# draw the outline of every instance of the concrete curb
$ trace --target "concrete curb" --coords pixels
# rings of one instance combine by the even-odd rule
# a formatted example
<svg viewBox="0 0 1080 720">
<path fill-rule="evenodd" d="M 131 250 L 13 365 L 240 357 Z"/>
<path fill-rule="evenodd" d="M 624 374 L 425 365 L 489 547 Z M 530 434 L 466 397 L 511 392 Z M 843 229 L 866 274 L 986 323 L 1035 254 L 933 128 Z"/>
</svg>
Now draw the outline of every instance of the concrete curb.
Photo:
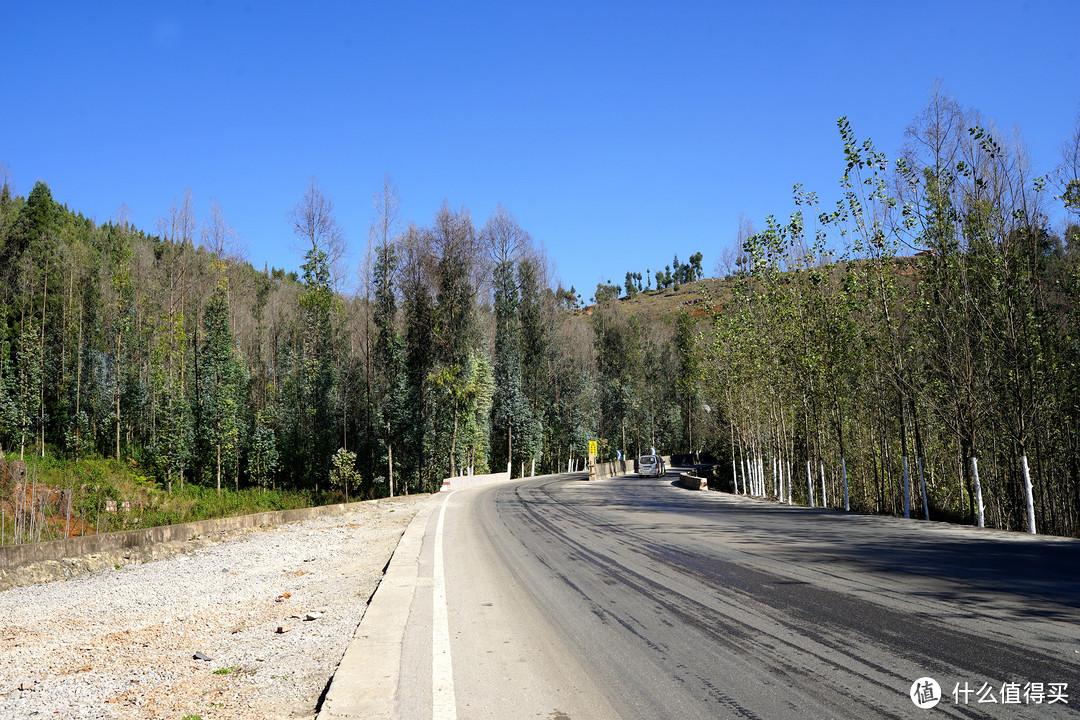
<svg viewBox="0 0 1080 720">
<path fill-rule="evenodd" d="M 417 584 L 419 560 L 424 535 L 429 519 L 442 498 L 436 494 L 429 503 L 419 509 L 402 536 L 391 558 L 384 576 L 377 588 L 336 670 L 316 720 L 397 719 L 397 690 L 399 682 L 403 638 Z"/>
</svg>

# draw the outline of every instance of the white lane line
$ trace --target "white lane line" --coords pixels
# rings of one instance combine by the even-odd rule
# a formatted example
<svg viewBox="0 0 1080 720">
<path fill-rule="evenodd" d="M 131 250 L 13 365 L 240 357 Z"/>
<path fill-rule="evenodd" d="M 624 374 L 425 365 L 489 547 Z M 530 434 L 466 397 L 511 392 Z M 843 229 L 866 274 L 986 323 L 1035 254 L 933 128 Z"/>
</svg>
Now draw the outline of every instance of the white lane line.
<svg viewBox="0 0 1080 720">
<path fill-rule="evenodd" d="M 433 571 L 432 668 L 432 720 L 456 720 L 456 698 L 453 679 L 443 557 L 444 518 L 449 499 L 455 492 L 451 491 L 446 497 L 439 512 L 435 536 Z"/>
</svg>

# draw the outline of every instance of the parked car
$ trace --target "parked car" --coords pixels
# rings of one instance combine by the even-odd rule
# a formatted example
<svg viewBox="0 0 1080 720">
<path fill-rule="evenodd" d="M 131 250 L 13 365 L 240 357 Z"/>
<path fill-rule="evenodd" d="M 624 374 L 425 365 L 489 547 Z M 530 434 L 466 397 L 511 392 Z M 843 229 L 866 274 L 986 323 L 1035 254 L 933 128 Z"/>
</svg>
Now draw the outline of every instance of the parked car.
<svg viewBox="0 0 1080 720">
<path fill-rule="evenodd" d="M 644 477 L 663 477 L 666 473 L 666 468 L 663 459 L 657 455 L 643 455 L 638 458 L 637 463 L 637 471 L 639 476 Z"/>
</svg>

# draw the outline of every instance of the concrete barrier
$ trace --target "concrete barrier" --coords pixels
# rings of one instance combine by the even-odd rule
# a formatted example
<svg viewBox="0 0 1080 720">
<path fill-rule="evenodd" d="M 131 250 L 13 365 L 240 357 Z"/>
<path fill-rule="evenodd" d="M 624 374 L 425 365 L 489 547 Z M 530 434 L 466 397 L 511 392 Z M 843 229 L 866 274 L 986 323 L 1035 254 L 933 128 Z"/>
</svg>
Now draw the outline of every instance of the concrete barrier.
<svg viewBox="0 0 1080 720">
<path fill-rule="evenodd" d="M 703 478 L 699 478 L 689 473 L 680 473 L 679 479 L 676 483 L 681 487 L 692 490 L 707 490 L 708 488 L 707 480 Z"/>
<path fill-rule="evenodd" d="M 511 478 L 509 472 L 487 474 L 477 475 L 461 476 L 443 479 L 442 484 L 441 491 L 446 492 L 463 488 L 484 485 L 507 481 Z"/>
<path fill-rule="evenodd" d="M 631 460 L 613 461 L 605 463 L 597 463 L 595 467 L 596 471 L 591 479 L 596 479 L 596 480 L 624 475 L 637 472 L 636 463 L 636 458 Z M 660 456 L 667 468 L 671 465 L 671 456 Z"/>
<path fill-rule="evenodd" d="M 633 461 L 615 461 L 604 463 L 595 463 L 595 473 L 591 474 L 591 478 L 596 480 L 627 474 L 634 471 L 633 465 Z"/>
</svg>

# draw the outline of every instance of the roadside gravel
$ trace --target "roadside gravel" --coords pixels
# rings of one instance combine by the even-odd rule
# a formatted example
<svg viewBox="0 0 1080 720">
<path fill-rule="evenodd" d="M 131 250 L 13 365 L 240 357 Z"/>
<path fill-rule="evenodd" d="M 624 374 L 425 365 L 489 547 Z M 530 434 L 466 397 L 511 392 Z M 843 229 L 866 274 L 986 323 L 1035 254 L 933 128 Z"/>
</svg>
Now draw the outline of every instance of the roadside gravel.
<svg viewBox="0 0 1080 720">
<path fill-rule="evenodd" d="M 348 513 L 253 532 L 167 559 L 75 579 L 0 591 L 0 718 L 230 719 L 311 718 L 402 534 L 421 504 L 432 500 L 426 495 L 366 502 Z M 197 651 L 211 660 L 195 659 Z"/>
</svg>

